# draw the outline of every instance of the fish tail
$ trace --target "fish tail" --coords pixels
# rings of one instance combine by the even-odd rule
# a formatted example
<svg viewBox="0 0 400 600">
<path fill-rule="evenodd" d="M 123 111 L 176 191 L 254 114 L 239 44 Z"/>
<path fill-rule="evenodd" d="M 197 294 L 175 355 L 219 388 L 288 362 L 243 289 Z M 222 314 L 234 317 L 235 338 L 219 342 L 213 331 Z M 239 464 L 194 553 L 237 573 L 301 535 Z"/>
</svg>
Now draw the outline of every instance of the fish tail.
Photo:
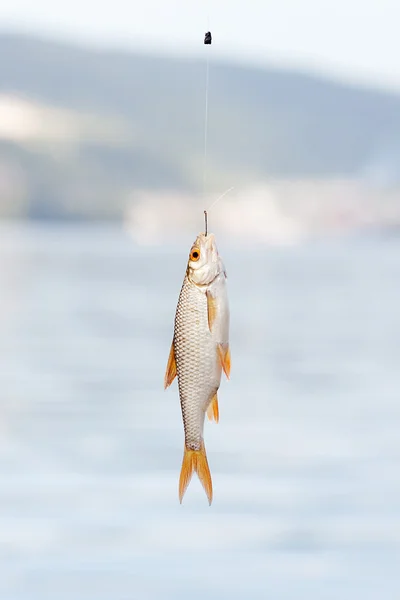
<svg viewBox="0 0 400 600">
<path fill-rule="evenodd" d="M 213 492 L 211 474 L 209 468 L 204 443 L 204 441 L 202 441 L 200 450 L 193 450 L 189 449 L 185 446 L 183 459 L 179 483 L 179 498 L 181 504 L 184 495 L 193 475 L 193 472 L 196 472 L 205 491 L 210 505 L 211 505 Z"/>
</svg>

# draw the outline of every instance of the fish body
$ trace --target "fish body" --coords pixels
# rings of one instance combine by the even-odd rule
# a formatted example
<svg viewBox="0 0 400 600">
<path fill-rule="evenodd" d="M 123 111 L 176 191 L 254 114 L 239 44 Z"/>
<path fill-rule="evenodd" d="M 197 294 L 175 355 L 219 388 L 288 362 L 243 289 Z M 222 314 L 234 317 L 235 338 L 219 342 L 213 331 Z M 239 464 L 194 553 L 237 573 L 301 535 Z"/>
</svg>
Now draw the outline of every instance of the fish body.
<svg viewBox="0 0 400 600">
<path fill-rule="evenodd" d="M 187 267 L 176 310 L 173 339 L 165 377 L 165 387 L 169 386 L 177 374 L 185 440 L 185 446 L 179 486 L 179 496 L 181 501 L 194 471 L 196 471 L 205 490 L 210 504 L 212 500 L 212 483 L 205 450 L 203 434 L 205 414 L 218 423 L 219 415 L 217 393 L 220 386 L 222 369 L 229 378 L 230 368 L 229 335 L 229 308 L 226 283 L 226 271 L 222 260 L 218 252 L 213 234 L 200 234 L 192 246 Z"/>
</svg>

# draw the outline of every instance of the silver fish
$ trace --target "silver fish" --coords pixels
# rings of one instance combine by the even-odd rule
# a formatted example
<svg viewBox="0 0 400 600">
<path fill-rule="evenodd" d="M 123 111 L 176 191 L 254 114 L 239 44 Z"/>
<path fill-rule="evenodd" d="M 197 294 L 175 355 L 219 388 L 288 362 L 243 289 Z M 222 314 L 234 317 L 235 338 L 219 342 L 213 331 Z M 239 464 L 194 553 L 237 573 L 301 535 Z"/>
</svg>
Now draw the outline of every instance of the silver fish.
<svg viewBox="0 0 400 600">
<path fill-rule="evenodd" d="M 227 276 L 223 262 L 218 253 L 214 235 L 200 233 L 191 248 L 187 268 L 179 298 L 175 316 L 174 333 L 164 381 L 165 389 L 171 384 L 177 375 L 185 438 L 184 453 L 179 484 L 179 498 L 181 503 L 194 471 L 196 471 L 211 505 L 213 495 L 212 482 L 203 439 L 204 422 L 206 412 L 211 420 L 219 421 L 219 413 L 217 393 L 220 386 L 222 369 L 228 379 L 230 374 L 229 321 L 229 310 L 226 281 Z"/>
</svg>

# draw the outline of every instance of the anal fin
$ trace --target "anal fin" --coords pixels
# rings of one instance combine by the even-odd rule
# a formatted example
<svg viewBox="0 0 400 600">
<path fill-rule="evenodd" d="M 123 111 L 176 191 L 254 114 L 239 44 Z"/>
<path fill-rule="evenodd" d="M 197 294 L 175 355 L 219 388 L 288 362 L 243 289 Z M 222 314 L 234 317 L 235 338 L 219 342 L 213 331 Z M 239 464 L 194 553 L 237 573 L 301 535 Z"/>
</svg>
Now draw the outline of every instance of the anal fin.
<svg viewBox="0 0 400 600">
<path fill-rule="evenodd" d="M 231 357 L 230 353 L 229 344 L 218 344 L 217 348 L 218 350 L 218 356 L 227 379 L 229 379 L 230 375 L 231 365 Z"/>
<path fill-rule="evenodd" d="M 207 415 L 210 421 L 215 420 L 216 423 L 220 422 L 219 421 L 219 412 L 218 399 L 217 392 L 209 404 L 207 411 Z"/>
</svg>

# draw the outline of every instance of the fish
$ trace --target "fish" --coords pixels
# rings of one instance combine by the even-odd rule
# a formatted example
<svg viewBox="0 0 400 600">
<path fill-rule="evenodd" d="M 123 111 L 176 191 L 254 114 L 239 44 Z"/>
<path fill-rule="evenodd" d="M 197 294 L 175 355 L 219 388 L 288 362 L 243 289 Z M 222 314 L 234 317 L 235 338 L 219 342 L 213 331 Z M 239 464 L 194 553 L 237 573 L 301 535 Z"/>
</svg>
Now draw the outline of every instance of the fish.
<svg viewBox="0 0 400 600">
<path fill-rule="evenodd" d="M 230 315 L 226 282 L 227 276 L 226 269 L 218 251 L 214 234 L 210 233 L 200 233 L 191 247 L 186 270 L 175 313 L 174 332 L 164 379 L 164 388 L 167 389 L 177 376 L 184 432 L 184 452 L 179 482 L 179 498 L 181 505 L 185 493 L 194 472 L 196 472 L 211 506 L 213 495 L 212 480 L 207 458 L 203 434 L 206 413 L 210 420 L 219 421 L 218 391 L 220 386 L 222 373 L 229 379 L 231 367 L 231 359 L 229 343 L 229 333 Z"/>
</svg>

